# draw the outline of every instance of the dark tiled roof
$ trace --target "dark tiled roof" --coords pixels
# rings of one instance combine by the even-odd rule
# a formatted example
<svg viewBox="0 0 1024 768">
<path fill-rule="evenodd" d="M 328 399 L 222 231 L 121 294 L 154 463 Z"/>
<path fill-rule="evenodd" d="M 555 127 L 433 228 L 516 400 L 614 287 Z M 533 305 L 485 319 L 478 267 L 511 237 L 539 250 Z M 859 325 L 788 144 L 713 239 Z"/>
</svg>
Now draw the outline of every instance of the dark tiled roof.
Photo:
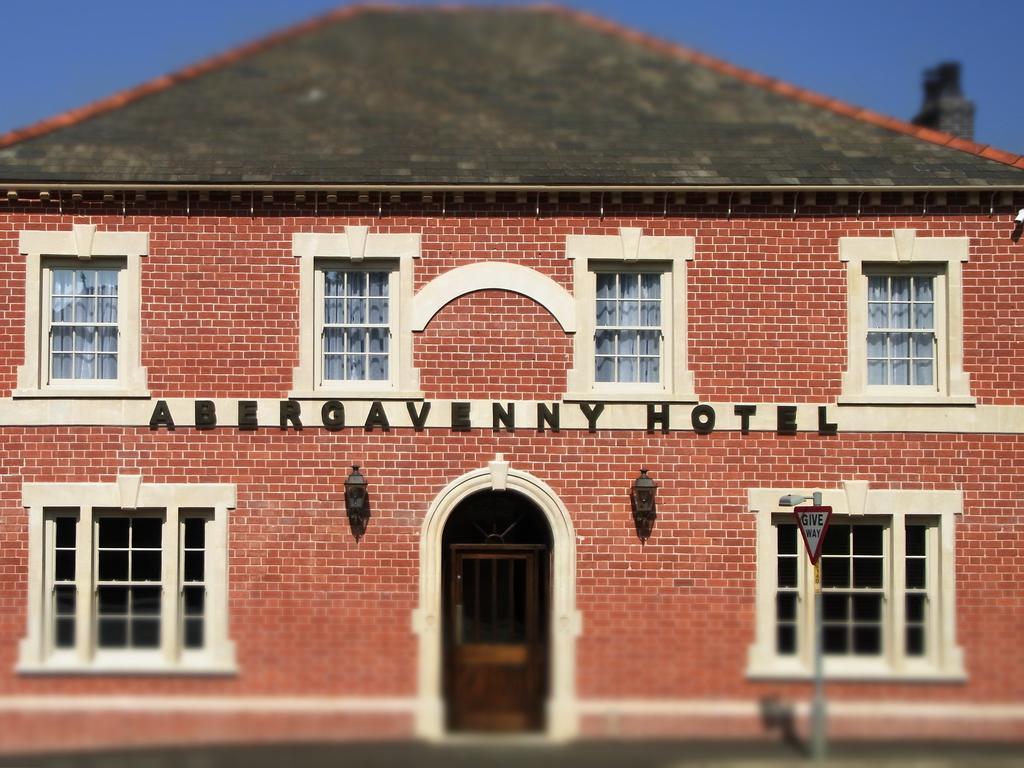
<svg viewBox="0 0 1024 768">
<path fill-rule="evenodd" d="M 1024 160 L 868 113 L 855 117 L 856 110 L 703 57 L 643 39 L 568 12 L 549 9 L 373 10 L 343 13 L 120 96 L 0 141 L 0 179 L 26 182 L 368 184 L 755 185 L 903 185 L 907 186 L 1024 185 Z"/>
</svg>

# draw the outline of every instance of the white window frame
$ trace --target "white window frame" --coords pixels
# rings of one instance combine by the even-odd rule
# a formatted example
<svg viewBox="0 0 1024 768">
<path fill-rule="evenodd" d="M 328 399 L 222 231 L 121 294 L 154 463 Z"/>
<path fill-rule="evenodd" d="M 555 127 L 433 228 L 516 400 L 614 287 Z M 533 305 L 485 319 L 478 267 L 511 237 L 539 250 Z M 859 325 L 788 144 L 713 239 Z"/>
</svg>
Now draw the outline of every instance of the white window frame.
<svg viewBox="0 0 1024 768">
<path fill-rule="evenodd" d="M 26 256 L 25 291 L 25 341 L 24 364 L 17 369 L 17 385 L 13 397 L 54 398 L 98 397 L 119 398 L 149 397 L 146 371 L 141 362 L 141 259 L 148 254 L 148 232 L 99 232 L 94 225 L 76 225 L 69 231 L 21 231 L 19 239 L 19 251 Z M 118 268 L 118 377 L 114 379 L 50 379 L 50 307 L 52 268 L 90 267 L 95 256 L 97 268 Z"/>
<path fill-rule="evenodd" d="M 971 396 L 969 375 L 963 370 L 962 264 L 969 260 L 969 238 L 917 238 L 915 230 L 895 230 L 891 237 L 840 237 L 839 257 L 847 266 L 847 298 L 848 312 L 847 365 L 842 377 L 842 392 L 837 401 L 841 404 L 875 404 L 974 405 L 977 401 Z M 868 276 L 882 274 L 897 276 L 934 275 L 935 353 L 933 386 L 901 385 L 871 385 L 867 384 Z"/>
<path fill-rule="evenodd" d="M 367 227 L 348 226 L 343 233 L 294 233 L 293 238 L 293 255 L 300 259 L 299 334 L 299 364 L 293 370 L 293 385 L 288 397 L 299 399 L 349 398 L 368 399 L 422 399 L 418 372 L 413 366 L 412 322 L 413 300 L 413 260 L 421 255 L 419 234 L 389 234 L 367 233 Z M 323 300 L 324 293 L 323 278 L 325 268 L 359 271 L 389 271 L 391 276 L 389 284 L 389 378 L 385 380 L 322 380 Z"/>
<path fill-rule="evenodd" d="M 569 235 L 566 241 L 566 257 L 574 261 L 574 290 L 576 309 L 576 326 L 573 368 L 568 372 L 566 400 L 638 401 L 697 402 L 692 373 L 688 368 L 687 262 L 694 258 L 694 238 L 681 236 L 646 236 L 637 228 L 620 228 L 619 235 Z M 660 368 L 661 380 L 656 383 L 596 382 L 595 377 L 596 275 L 600 272 L 661 272 L 661 297 L 662 356 Z"/>
<path fill-rule="evenodd" d="M 823 491 L 823 504 L 833 507 L 833 519 L 837 524 L 884 521 L 886 528 L 883 534 L 884 550 L 883 650 L 880 656 L 825 655 L 824 668 L 826 678 L 838 680 L 885 680 L 960 681 L 966 679 L 962 650 L 956 641 L 955 525 L 963 507 L 961 491 L 867 489 L 853 490 L 861 483 L 850 483 L 848 488 Z M 797 654 L 777 654 L 776 643 L 777 535 L 775 522 L 781 519 L 792 520 L 792 509 L 778 506 L 781 496 L 797 492 L 809 496 L 814 489 L 786 488 L 757 488 L 748 491 L 750 509 L 755 515 L 757 542 L 755 640 L 749 650 L 747 676 L 756 679 L 803 680 L 813 678 L 814 606 L 813 573 L 801 539 L 799 545 L 797 588 Z M 905 526 L 917 522 L 934 526 L 928 533 L 928 605 L 926 651 L 924 657 L 910 656 L 905 653 Z"/>
<path fill-rule="evenodd" d="M 228 674 L 236 672 L 234 646 L 228 636 L 228 582 L 227 537 L 228 510 L 235 507 L 236 487 L 228 484 L 172 484 L 142 483 L 140 476 L 119 476 L 115 483 L 27 483 L 22 486 L 22 503 L 28 510 L 28 590 L 26 635 L 20 643 L 17 672 L 29 674 L 65 673 Z M 155 649 L 101 649 L 97 647 L 95 605 L 96 579 L 95 569 L 98 517 L 114 514 L 162 517 L 160 647 Z M 204 570 L 206 593 L 203 649 L 185 649 L 181 600 L 183 518 L 196 515 L 206 516 Z M 76 600 L 74 648 L 58 649 L 54 645 L 52 607 L 54 518 L 66 515 L 77 517 L 75 567 Z"/>
</svg>

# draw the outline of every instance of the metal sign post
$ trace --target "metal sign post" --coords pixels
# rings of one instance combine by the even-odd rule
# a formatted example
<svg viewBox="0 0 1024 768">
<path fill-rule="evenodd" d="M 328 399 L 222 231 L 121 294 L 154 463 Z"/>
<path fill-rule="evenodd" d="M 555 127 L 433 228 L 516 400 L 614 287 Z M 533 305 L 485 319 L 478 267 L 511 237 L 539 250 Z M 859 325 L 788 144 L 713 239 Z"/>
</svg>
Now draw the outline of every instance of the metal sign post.
<svg viewBox="0 0 1024 768">
<path fill-rule="evenodd" d="M 824 760 L 827 749 L 826 716 L 826 703 L 824 689 L 823 650 L 823 603 L 820 556 L 833 508 L 821 505 L 822 497 L 821 492 L 814 492 L 811 498 L 795 495 L 783 497 L 779 504 L 791 506 L 813 567 L 814 590 L 814 683 L 811 716 L 812 735 L 811 739 L 812 755 L 815 760 Z M 799 507 L 795 506 L 806 501 L 813 501 L 813 506 Z"/>
</svg>

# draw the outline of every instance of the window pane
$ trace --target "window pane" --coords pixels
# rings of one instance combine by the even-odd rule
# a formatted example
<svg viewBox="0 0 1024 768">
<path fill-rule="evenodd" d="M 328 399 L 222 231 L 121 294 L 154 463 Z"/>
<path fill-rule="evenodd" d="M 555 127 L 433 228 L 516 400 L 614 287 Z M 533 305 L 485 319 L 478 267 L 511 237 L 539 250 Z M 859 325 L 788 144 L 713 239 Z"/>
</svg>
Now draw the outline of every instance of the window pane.
<svg viewBox="0 0 1024 768">
<path fill-rule="evenodd" d="M 115 323 L 117 320 L 117 297 L 101 297 L 98 302 L 98 321 L 106 323 Z"/>
<path fill-rule="evenodd" d="M 71 585 L 59 585 L 54 588 L 54 606 L 56 614 L 69 615 L 73 615 L 76 607 L 76 587 Z"/>
<path fill-rule="evenodd" d="M 872 594 L 861 594 L 852 596 L 853 604 L 853 619 L 857 622 L 880 622 L 882 618 L 882 594 L 874 593 Z"/>
<path fill-rule="evenodd" d="M 69 297 L 53 297 L 51 303 L 51 318 L 53 322 L 72 322 L 72 299 Z"/>
<path fill-rule="evenodd" d="M 185 551 L 184 557 L 183 580 L 187 582 L 204 581 L 204 551 L 199 550 L 197 551 Z"/>
<path fill-rule="evenodd" d="M 892 370 L 891 383 L 897 385 L 905 385 L 909 384 L 909 366 L 907 360 L 894 360 L 892 364 Z"/>
<path fill-rule="evenodd" d="M 910 278 L 906 277 L 891 277 L 891 301 L 896 302 L 907 302 L 910 298 Z"/>
<path fill-rule="evenodd" d="M 339 328 L 324 328 L 324 349 L 325 353 L 342 353 L 344 349 L 343 335 L 344 331 Z"/>
<path fill-rule="evenodd" d="M 74 300 L 74 320 L 78 323 L 93 323 L 96 319 L 96 303 L 95 298 L 80 296 Z"/>
<path fill-rule="evenodd" d="M 88 352 L 96 351 L 97 339 L 96 328 L 87 326 L 79 326 L 74 329 L 74 338 L 73 347 L 75 351 Z"/>
<path fill-rule="evenodd" d="M 635 382 L 637 379 L 637 370 L 634 358 L 619 358 L 619 365 L 617 381 L 622 382 Z"/>
<path fill-rule="evenodd" d="M 930 333 L 916 333 L 912 335 L 913 343 L 913 356 L 917 358 L 924 358 L 931 360 L 933 352 L 933 342 L 934 336 Z"/>
<path fill-rule="evenodd" d="M 795 621 L 797 617 L 796 606 L 797 608 L 797 596 L 795 592 L 789 592 L 787 593 L 781 593 L 777 595 L 777 618 L 781 621 Z"/>
<path fill-rule="evenodd" d="M 889 335 L 891 347 L 891 356 L 894 358 L 906 358 L 910 356 L 910 347 L 909 342 L 910 338 L 910 334 L 906 333 L 893 333 Z"/>
<path fill-rule="evenodd" d="M 622 299 L 630 299 L 634 300 L 639 298 L 639 275 L 635 273 L 623 273 L 619 275 L 619 297 Z"/>
<path fill-rule="evenodd" d="M 344 299 L 338 298 L 325 298 L 325 323 L 332 325 L 343 323 L 343 313 Z"/>
<path fill-rule="evenodd" d="M 619 325 L 627 327 L 633 327 L 639 325 L 639 302 L 635 301 L 621 301 L 618 306 L 619 316 Z"/>
<path fill-rule="evenodd" d="M 883 527 L 872 525 L 858 525 L 853 527 L 853 553 L 856 555 L 881 555 L 883 552 Z"/>
<path fill-rule="evenodd" d="M 55 630 L 54 643 L 57 648 L 73 648 L 75 644 L 75 619 L 68 617 L 61 617 L 56 619 L 55 624 Z"/>
<path fill-rule="evenodd" d="M 102 296 L 116 296 L 118 292 L 117 287 L 117 280 L 118 270 L 107 269 L 105 270 L 99 270 L 97 274 L 97 291 Z"/>
<path fill-rule="evenodd" d="M 186 648 L 203 648 L 204 642 L 203 619 L 189 618 L 185 620 L 184 644 Z"/>
<path fill-rule="evenodd" d="M 827 654 L 844 654 L 848 653 L 848 632 L 846 626 L 825 626 L 823 629 L 823 640 L 824 652 Z"/>
<path fill-rule="evenodd" d="M 796 653 L 796 637 L 795 626 L 791 624 L 777 625 L 777 639 L 776 650 L 779 655 L 790 655 Z"/>
<path fill-rule="evenodd" d="M 55 519 L 55 542 L 57 547 L 62 548 L 73 548 L 76 544 L 76 530 L 77 520 L 72 517 L 59 517 Z"/>
<path fill-rule="evenodd" d="M 98 645 L 102 648 L 118 647 L 122 648 L 127 646 L 127 618 L 101 618 L 98 623 Z"/>
<path fill-rule="evenodd" d="M 925 639 L 923 627 L 917 626 L 907 627 L 906 638 L 906 652 L 908 656 L 923 656 L 925 653 Z"/>
<path fill-rule="evenodd" d="M 597 357 L 595 361 L 595 379 L 599 382 L 610 382 L 614 381 L 614 359 L 610 357 Z"/>
<path fill-rule="evenodd" d="M 60 352 L 68 352 L 72 350 L 72 340 L 73 332 L 71 327 L 54 327 L 52 330 L 52 350 Z"/>
<path fill-rule="evenodd" d="M 343 295 L 344 280 L 343 279 L 343 273 L 335 270 L 324 270 L 324 287 L 326 296 L 339 296 Z"/>
<path fill-rule="evenodd" d="M 366 378 L 365 371 L 365 357 L 361 355 L 348 355 L 346 358 L 346 378 L 349 380 L 363 380 Z"/>
<path fill-rule="evenodd" d="M 347 310 L 346 321 L 350 324 L 362 324 L 366 322 L 366 299 L 359 299 L 349 298 L 346 302 Z"/>
<path fill-rule="evenodd" d="M 116 586 L 101 586 L 97 588 L 97 604 L 99 615 L 125 615 L 128 611 L 128 587 Z"/>
<path fill-rule="evenodd" d="M 615 302 L 611 301 L 598 301 L 596 305 L 596 327 L 605 327 L 615 325 Z"/>
<path fill-rule="evenodd" d="M 930 329 L 934 327 L 934 305 L 930 303 L 924 304 L 914 304 L 914 320 L 913 327 L 921 329 Z"/>
<path fill-rule="evenodd" d="M 827 622 L 846 622 L 849 618 L 849 600 L 847 595 L 843 594 L 832 594 L 826 593 L 822 595 L 823 615 L 823 620 Z"/>
<path fill-rule="evenodd" d="M 202 614 L 204 609 L 204 593 L 205 591 L 203 587 L 186 587 L 183 591 L 183 602 L 184 612 L 188 615 Z"/>
<path fill-rule="evenodd" d="M 386 353 L 388 347 L 389 331 L 385 328 L 371 328 L 368 333 L 369 339 L 369 346 L 368 351 L 372 353 Z"/>
<path fill-rule="evenodd" d="M 101 550 L 98 554 L 98 576 L 101 581 L 127 581 L 129 577 L 129 557 L 127 551 L 109 550 Z"/>
<path fill-rule="evenodd" d="M 913 366 L 914 374 L 914 384 L 921 386 L 931 385 L 933 382 L 933 365 L 931 361 L 915 361 Z"/>
<path fill-rule="evenodd" d="M 131 623 L 132 639 L 131 647 L 140 648 L 155 648 L 159 646 L 159 630 L 160 624 L 159 619 L 141 618 L 133 618 Z"/>
<path fill-rule="evenodd" d="M 884 276 L 869 276 L 868 281 L 868 297 L 869 301 L 886 301 L 888 297 L 888 279 Z"/>
<path fill-rule="evenodd" d="M 921 525 L 906 525 L 906 554 L 909 556 L 925 556 L 926 527 Z"/>
<path fill-rule="evenodd" d="M 881 653 L 881 628 L 877 625 L 857 625 L 853 627 L 853 650 L 856 655 L 875 655 Z"/>
<path fill-rule="evenodd" d="M 363 272 L 345 272 L 346 288 L 346 295 L 351 296 L 367 296 L 367 291 L 366 285 L 367 279 L 367 273 Z"/>
<path fill-rule="evenodd" d="M 369 296 L 384 297 L 388 296 L 389 279 L 390 275 L 386 272 L 371 272 L 369 275 Z"/>
<path fill-rule="evenodd" d="M 202 518 L 186 518 L 184 525 L 184 544 L 185 548 L 190 549 L 203 548 L 205 544 L 205 520 Z"/>
<path fill-rule="evenodd" d="M 863 558 L 855 557 L 853 560 L 853 587 L 880 588 L 883 586 L 883 562 L 882 558 Z"/>
<path fill-rule="evenodd" d="M 388 360 L 387 356 L 377 355 L 371 355 L 369 358 L 369 371 L 368 378 L 371 380 L 386 380 L 388 377 L 388 370 L 387 366 Z"/>
<path fill-rule="evenodd" d="M 888 328 L 888 310 L 886 304 L 878 303 L 869 303 L 868 308 L 868 314 L 869 328 Z"/>
<path fill-rule="evenodd" d="M 364 328 L 355 328 L 353 329 L 348 329 L 345 334 L 346 336 L 347 351 L 350 353 L 362 353 L 366 351 L 365 344 L 367 332 Z"/>
<path fill-rule="evenodd" d="M 595 335 L 595 347 L 598 355 L 611 355 L 615 353 L 614 344 L 616 332 L 612 331 L 598 331 Z"/>
<path fill-rule="evenodd" d="M 660 351 L 660 332 L 654 331 L 641 331 L 638 333 L 639 341 L 639 355 L 659 357 Z"/>
<path fill-rule="evenodd" d="M 74 580 L 75 574 L 75 556 L 76 554 L 74 549 L 67 549 L 55 551 L 55 573 L 54 577 L 56 581 L 70 581 Z"/>
<path fill-rule="evenodd" d="M 95 375 L 95 354 L 81 353 L 73 355 L 74 365 L 74 378 L 79 379 L 90 379 L 97 378 Z M 76 338 L 79 333 L 76 332 Z"/>
<path fill-rule="evenodd" d="M 72 293 L 73 283 L 73 270 L 67 269 L 52 269 L 52 291 L 54 295 L 68 295 Z"/>
<path fill-rule="evenodd" d="M 781 524 L 777 526 L 777 550 L 779 554 L 798 554 L 798 539 L 797 528 L 795 524 Z"/>
<path fill-rule="evenodd" d="M 637 331 L 620 331 L 617 336 L 618 340 L 618 355 L 628 355 L 632 356 L 637 354 Z"/>
<path fill-rule="evenodd" d="M 868 360 L 868 383 L 874 385 L 882 385 L 887 384 L 887 366 L 885 360 Z"/>
<path fill-rule="evenodd" d="M 136 616 L 143 615 L 160 616 L 160 607 L 161 587 L 131 587 L 131 613 Z"/>
<path fill-rule="evenodd" d="M 640 360 L 640 381 L 644 383 L 658 383 L 660 380 L 660 360 L 657 358 L 645 358 Z"/>
<path fill-rule="evenodd" d="M 369 313 L 368 322 L 371 324 L 386 324 L 388 321 L 388 303 L 387 299 L 371 299 L 369 302 Z"/>
<path fill-rule="evenodd" d="M 645 301 L 640 304 L 641 313 L 640 314 L 640 325 L 647 327 L 659 327 L 661 322 L 660 311 L 660 302 L 655 302 Z"/>
<path fill-rule="evenodd" d="M 134 581 L 160 581 L 161 577 L 161 551 L 136 550 L 132 552 L 131 563 L 131 579 Z"/>
<path fill-rule="evenodd" d="M 323 376 L 325 380 L 339 380 L 343 379 L 343 359 L 339 356 L 333 356 L 325 359 Z"/>
<path fill-rule="evenodd" d="M 159 549 L 161 545 L 162 519 L 158 518 L 135 518 L 131 520 L 132 528 L 132 546 L 135 548 L 146 548 Z"/>
<path fill-rule="evenodd" d="M 887 334 L 879 332 L 867 333 L 867 353 L 869 358 L 882 358 L 886 357 L 886 348 Z"/>
<path fill-rule="evenodd" d="M 925 621 L 925 595 L 921 593 L 912 593 L 906 595 L 906 619 L 908 622 L 919 623 Z"/>
<path fill-rule="evenodd" d="M 779 557 L 777 567 L 777 581 L 779 587 L 797 587 L 798 558 L 794 557 Z"/>
<path fill-rule="evenodd" d="M 843 588 L 850 587 L 849 562 L 846 558 L 832 557 L 824 557 L 821 559 L 822 583 L 823 587 L 828 588 Z"/>
<path fill-rule="evenodd" d="M 926 562 L 924 558 L 908 558 L 906 561 L 906 587 L 909 589 L 924 589 L 926 585 L 926 573 L 925 564 Z"/>
<path fill-rule="evenodd" d="M 596 295 L 597 299 L 611 299 L 615 298 L 615 293 L 616 275 L 608 273 L 598 273 L 596 276 Z"/>
<path fill-rule="evenodd" d="M 918 277 L 914 279 L 915 297 L 915 301 L 922 302 L 934 302 L 933 283 L 933 277 Z"/>
<path fill-rule="evenodd" d="M 822 553 L 826 555 L 840 555 L 849 553 L 849 544 L 850 526 L 831 524 L 828 529 L 822 548 Z"/>
<path fill-rule="evenodd" d="M 661 273 L 641 273 L 641 290 L 640 297 L 643 299 L 660 299 Z"/>
</svg>

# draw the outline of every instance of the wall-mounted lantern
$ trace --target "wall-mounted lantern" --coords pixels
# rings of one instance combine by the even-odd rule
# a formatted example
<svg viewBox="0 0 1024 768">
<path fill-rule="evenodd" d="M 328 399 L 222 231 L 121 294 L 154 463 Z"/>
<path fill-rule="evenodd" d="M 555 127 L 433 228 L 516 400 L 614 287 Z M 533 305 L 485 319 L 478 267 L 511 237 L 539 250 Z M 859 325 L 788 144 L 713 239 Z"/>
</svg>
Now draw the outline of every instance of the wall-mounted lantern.
<svg viewBox="0 0 1024 768">
<path fill-rule="evenodd" d="M 357 542 L 362 538 L 366 531 L 370 516 L 366 479 L 359 471 L 359 464 L 353 464 L 352 471 L 345 481 L 345 505 L 347 514 L 352 532 Z"/>
<path fill-rule="evenodd" d="M 648 468 L 640 468 L 640 475 L 633 483 L 630 495 L 631 499 L 633 518 L 637 534 L 643 544 L 651 535 L 656 517 L 656 494 L 657 484 L 647 476 Z"/>
</svg>

